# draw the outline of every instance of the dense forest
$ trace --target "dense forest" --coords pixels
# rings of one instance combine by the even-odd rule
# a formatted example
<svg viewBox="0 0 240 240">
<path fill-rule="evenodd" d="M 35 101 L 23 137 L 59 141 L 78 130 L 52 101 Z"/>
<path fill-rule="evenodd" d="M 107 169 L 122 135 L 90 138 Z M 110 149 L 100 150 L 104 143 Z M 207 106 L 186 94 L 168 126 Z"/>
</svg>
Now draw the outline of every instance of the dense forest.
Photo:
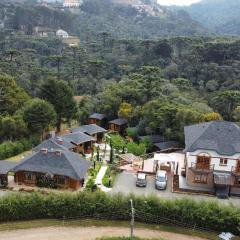
<svg viewBox="0 0 240 240">
<path fill-rule="evenodd" d="M 28 7 L 14 5 L 16 11 L 20 14 L 14 14 L 8 17 L 7 25 L 0 30 L 0 99 L 1 103 L 0 112 L 0 141 L 20 141 L 31 138 L 31 142 L 35 143 L 43 137 L 43 133 L 55 126 L 60 131 L 62 123 L 71 126 L 73 120 L 83 124 L 90 113 L 95 112 L 105 113 L 111 119 L 120 116 L 128 119 L 132 133 L 142 135 L 149 133 L 159 133 L 169 140 L 177 140 L 183 143 L 183 127 L 190 124 L 217 119 L 222 119 L 240 122 L 240 40 L 236 38 L 210 37 L 173 37 L 153 39 L 135 39 L 117 38 L 109 32 L 100 30 L 82 40 L 79 47 L 70 47 L 63 43 L 61 39 L 55 37 L 43 38 L 31 35 L 32 26 L 27 25 L 26 34 L 19 30 L 27 24 L 25 14 L 38 14 L 38 22 L 29 21 L 33 24 L 49 24 L 48 27 L 64 26 L 60 24 L 68 24 L 70 32 L 77 34 L 76 28 L 71 29 L 76 19 L 80 19 L 81 15 L 73 17 L 70 13 L 40 7 L 32 10 Z M 25 142 L 22 148 L 26 148 L 30 145 Z M 73 95 L 77 96 L 78 101 L 73 101 Z M 49 15 L 48 20 L 41 15 Z M 52 11 L 57 13 L 52 16 Z M 8 28 L 13 25 L 13 29 Z"/>
<path fill-rule="evenodd" d="M 239 17 L 240 13 L 240 0 L 202 0 L 201 2 L 194 4 L 189 7 L 182 8 L 187 11 L 193 19 L 199 22 L 204 26 L 209 29 L 210 29 L 218 34 L 236 35 L 240 35 L 240 29 L 239 27 L 240 21 Z"/>
</svg>

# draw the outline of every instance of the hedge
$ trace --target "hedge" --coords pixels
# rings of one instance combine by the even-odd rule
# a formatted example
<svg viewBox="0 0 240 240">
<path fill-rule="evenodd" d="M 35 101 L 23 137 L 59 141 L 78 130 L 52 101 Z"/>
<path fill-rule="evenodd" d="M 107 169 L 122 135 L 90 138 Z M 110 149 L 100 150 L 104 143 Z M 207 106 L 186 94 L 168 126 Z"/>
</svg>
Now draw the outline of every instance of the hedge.
<svg viewBox="0 0 240 240">
<path fill-rule="evenodd" d="M 67 193 L 44 195 L 39 193 L 25 194 L 18 193 L 9 195 L 5 197 L 0 198 L 0 222 L 19 220 L 49 219 L 76 218 L 94 218 L 98 217 L 109 220 L 130 220 L 130 208 L 129 197 L 125 197 L 121 195 L 109 195 L 99 192 L 94 193 L 84 192 L 67 194 Z M 132 196 L 135 212 L 135 217 L 136 221 L 147 223 L 163 223 L 162 219 L 168 219 L 167 224 L 176 222 L 191 226 L 195 225 L 196 228 L 202 228 L 220 232 L 225 231 L 231 232 L 235 234 L 239 234 L 240 218 L 240 209 L 232 206 L 219 205 L 217 202 L 199 202 L 186 199 L 176 200 L 161 200 L 156 197 L 138 197 Z"/>
<path fill-rule="evenodd" d="M 32 142 L 30 140 L 22 139 L 24 140 L 14 141 L 16 142 L 8 141 L 4 142 L 1 144 L 0 145 L 0 160 L 4 160 L 5 159 L 16 155 L 19 154 L 24 151 L 31 149 L 32 145 Z"/>
</svg>

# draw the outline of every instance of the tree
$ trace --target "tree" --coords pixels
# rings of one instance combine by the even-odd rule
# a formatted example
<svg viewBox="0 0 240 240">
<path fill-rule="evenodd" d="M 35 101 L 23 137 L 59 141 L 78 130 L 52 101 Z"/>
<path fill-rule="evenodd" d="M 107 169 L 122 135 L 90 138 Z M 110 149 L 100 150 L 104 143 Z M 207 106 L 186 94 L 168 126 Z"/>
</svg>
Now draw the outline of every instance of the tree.
<svg viewBox="0 0 240 240">
<path fill-rule="evenodd" d="M 41 134 L 49 128 L 49 126 L 54 124 L 56 119 L 56 113 L 53 106 L 49 103 L 44 100 L 38 99 L 34 99 L 28 102 L 27 102 L 24 108 L 23 113 L 23 117 L 27 124 L 27 126 L 31 132 L 38 134 Z"/>
<path fill-rule="evenodd" d="M 240 122 L 240 106 L 237 106 L 234 111 L 233 113 L 233 117 L 235 121 Z"/>
<path fill-rule="evenodd" d="M 133 111 L 133 106 L 131 104 L 124 102 L 122 103 L 121 103 L 119 108 L 118 115 L 121 119 L 122 118 L 130 119 Z"/>
<path fill-rule="evenodd" d="M 126 145 L 125 139 L 119 135 L 111 135 L 111 141 L 110 139 L 113 148 L 117 150 L 117 152 L 119 152 L 124 149 L 124 148 Z"/>
<path fill-rule="evenodd" d="M 64 60 L 64 56 L 60 55 L 54 55 L 47 57 L 46 62 L 50 62 L 54 64 L 57 68 L 57 77 L 59 81 L 60 79 L 60 70 L 61 64 Z"/>
<path fill-rule="evenodd" d="M 204 122 L 215 121 L 219 120 L 223 120 L 222 116 L 218 113 L 214 112 L 209 112 L 211 113 L 206 113 L 202 115 L 201 120 Z"/>
<path fill-rule="evenodd" d="M 224 119 L 232 121 L 233 119 L 233 112 L 236 107 L 240 105 L 240 91 L 230 90 L 226 90 L 228 91 L 224 91 L 217 94 L 210 102 L 213 108 L 222 115 Z"/>
<path fill-rule="evenodd" d="M 57 115 L 56 120 L 56 125 L 57 131 L 60 131 L 63 120 L 65 120 L 65 122 L 70 122 L 75 116 L 76 118 L 77 109 L 77 105 L 73 98 L 73 91 L 65 81 L 59 81 L 52 79 L 50 79 L 41 86 L 41 88 L 40 97 L 41 97 L 49 102 L 53 105 Z"/>
<path fill-rule="evenodd" d="M 131 142 L 127 143 L 127 148 L 128 152 L 133 154 L 137 156 L 140 156 L 146 153 L 146 147 L 144 143 L 142 142 L 139 144 L 138 144 L 134 142 Z"/>
<path fill-rule="evenodd" d="M 14 79 L 9 76 L 5 75 L 0 75 L 0 115 L 14 114 L 17 110 L 21 108 L 25 102 L 29 100 L 29 97 L 25 91 L 17 85 Z"/>
<path fill-rule="evenodd" d="M 17 127 L 16 122 L 11 116 L 5 116 L 7 117 L 3 117 L 1 121 L 1 133 L 2 137 L 6 140 L 10 140 L 12 141 L 15 136 Z"/>
</svg>

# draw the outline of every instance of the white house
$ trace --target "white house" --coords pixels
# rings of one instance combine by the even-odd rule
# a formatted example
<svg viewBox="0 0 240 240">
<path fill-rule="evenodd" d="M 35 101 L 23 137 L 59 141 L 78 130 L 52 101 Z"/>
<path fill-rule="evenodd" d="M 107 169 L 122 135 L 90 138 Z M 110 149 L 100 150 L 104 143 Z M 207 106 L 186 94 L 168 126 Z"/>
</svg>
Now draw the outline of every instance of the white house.
<svg viewBox="0 0 240 240">
<path fill-rule="evenodd" d="M 63 7 L 70 8 L 78 8 L 79 7 L 81 3 L 80 4 L 80 0 L 64 0 L 63 3 Z"/>
<path fill-rule="evenodd" d="M 223 121 L 213 121 L 185 127 L 184 131 L 185 135 L 185 154 L 186 176 L 187 184 L 191 186 L 203 186 L 214 187 L 216 191 L 220 188 L 230 191 L 231 187 L 240 188 L 240 128 L 235 123 Z"/>
<path fill-rule="evenodd" d="M 65 31 L 61 29 L 59 29 L 58 31 L 57 29 L 56 35 L 57 37 L 62 38 L 69 38 L 69 34 Z"/>
</svg>

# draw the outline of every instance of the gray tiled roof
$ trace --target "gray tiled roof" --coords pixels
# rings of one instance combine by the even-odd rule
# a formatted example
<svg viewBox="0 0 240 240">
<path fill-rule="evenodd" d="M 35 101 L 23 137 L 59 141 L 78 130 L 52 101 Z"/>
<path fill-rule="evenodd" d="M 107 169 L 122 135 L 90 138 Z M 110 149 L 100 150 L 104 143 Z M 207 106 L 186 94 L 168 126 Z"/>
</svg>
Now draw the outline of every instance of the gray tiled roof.
<svg viewBox="0 0 240 240">
<path fill-rule="evenodd" d="M 39 151 L 44 148 L 48 149 L 49 150 L 54 149 L 58 149 L 65 150 L 75 147 L 73 144 L 69 143 L 64 143 L 63 141 L 63 144 L 59 144 L 55 141 L 57 140 L 53 138 L 46 140 L 41 143 L 33 149 L 35 152 Z"/>
<path fill-rule="evenodd" d="M 117 118 L 119 119 L 115 119 L 111 121 L 108 122 L 111 123 L 118 125 L 123 125 L 128 123 L 128 121 L 127 120 L 122 118 Z"/>
<path fill-rule="evenodd" d="M 3 160 L 1 160 L 0 163 L 0 174 L 6 174 L 13 169 L 13 166 L 14 168 L 17 164 L 17 163 L 9 161 Z"/>
<path fill-rule="evenodd" d="M 107 117 L 105 116 L 107 115 L 103 114 L 96 113 L 92 114 L 89 118 L 91 118 L 101 120 Z"/>
<path fill-rule="evenodd" d="M 74 132 L 76 133 L 65 134 L 67 135 L 62 135 L 61 138 L 62 138 L 64 142 L 74 143 L 74 144 L 78 145 L 82 143 L 93 141 L 97 140 L 96 139 L 84 133 L 80 132 Z"/>
<path fill-rule="evenodd" d="M 71 133 L 81 132 L 86 133 L 91 135 L 94 134 L 99 133 L 103 133 L 107 132 L 107 130 L 95 124 L 90 124 L 88 125 L 83 125 L 79 127 L 75 128 L 74 127 L 71 131 L 73 132 Z"/>
<path fill-rule="evenodd" d="M 236 153 L 240 153 L 240 129 L 235 123 L 223 121 L 211 121 L 213 122 L 208 122 L 190 126 L 184 127 L 185 139 L 185 151 L 189 152 L 193 152 L 196 150 L 212 150 L 217 152 L 218 154 L 231 156 Z"/>
<path fill-rule="evenodd" d="M 25 158 L 16 166 L 13 169 L 14 172 L 22 171 L 26 171 L 37 172 L 47 174 L 47 173 L 55 175 L 67 176 L 73 179 L 79 180 L 85 178 L 87 171 L 90 166 L 90 162 L 81 158 L 80 159 L 80 155 L 67 150 L 63 151 L 58 150 L 62 153 L 57 155 L 57 150 L 48 150 L 48 152 L 44 153 L 40 151 L 32 155 Z"/>
<path fill-rule="evenodd" d="M 172 148 L 178 148 L 179 146 L 179 142 L 173 141 L 168 141 L 166 142 L 162 142 L 156 143 L 153 145 L 157 147 L 161 150 L 164 150 Z"/>
</svg>

